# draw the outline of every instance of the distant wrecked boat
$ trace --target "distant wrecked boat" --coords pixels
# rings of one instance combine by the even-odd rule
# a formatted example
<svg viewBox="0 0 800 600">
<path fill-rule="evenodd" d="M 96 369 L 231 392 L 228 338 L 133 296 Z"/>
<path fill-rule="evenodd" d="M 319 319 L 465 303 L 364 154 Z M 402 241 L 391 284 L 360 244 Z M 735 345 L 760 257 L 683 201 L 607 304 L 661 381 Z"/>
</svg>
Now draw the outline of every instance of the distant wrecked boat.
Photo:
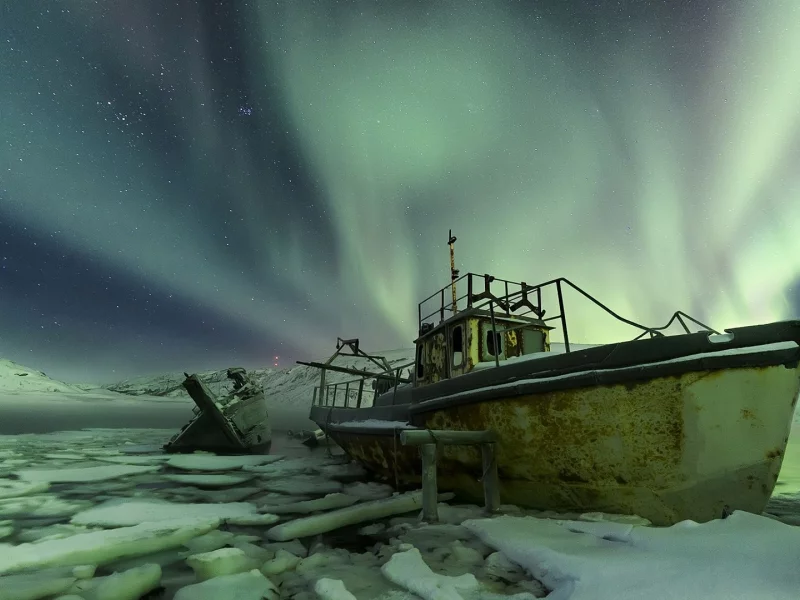
<svg viewBox="0 0 800 600">
<path fill-rule="evenodd" d="M 183 385 L 196 404 L 193 418 L 163 448 L 168 452 L 192 452 L 200 450 L 209 452 L 234 454 L 249 453 L 269 453 L 272 437 L 266 397 L 262 385 L 249 377 L 244 368 L 229 368 L 226 375 L 234 384 L 231 392 L 219 398 L 212 394 L 198 376 L 187 374 Z"/>
<path fill-rule="evenodd" d="M 452 283 L 420 303 L 416 358 L 410 375 L 359 349 L 358 340 L 339 340 L 336 352 L 327 363 L 304 363 L 321 368 L 320 384 L 315 390 L 310 418 L 354 459 L 399 488 L 420 485 L 421 467 L 418 448 L 402 445 L 399 433 L 405 429 L 493 431 L 497 438 L 495 452 L 502 503 L 557 511 L 637 514 L 663 526 L 687 519 L 704 522 L 736 509 L 761 514 L 776 484 L 800 388 L 800 320 L 731 329 L 721 334 L 679 311 L 663 327 L 649 328 L 624 319 L 563 277 L 531 286 L 472 273 L 459 277 L 453 265 L 451 236 Z M 642 331 L 636 340 L 575 349 L 568 331 L 562 292 L 566 285 L 609 315 Z M 438 486 L 472 500 L 483 497 L 481 452 L 474 446 L 439 446 Z M 341 355 L 361 356 L 376 366 L 370 372 L 334 366 L 334 359 Z M 560 325 L 565 353 L 551 352 L 550 323 Z M 326 372 L 341 371 L 359 376 L 347 383 L 326 383 Z M 552 293 L 559 314 L 545 318 L 542 293 Z M 682 326 L 683 334 L 663 335 L 674 322 Z M 456 285 L 466 286 L 466 294 L 456 298 Z M 688 322 L 702 330 L 691 334 Z"/>
</svg>

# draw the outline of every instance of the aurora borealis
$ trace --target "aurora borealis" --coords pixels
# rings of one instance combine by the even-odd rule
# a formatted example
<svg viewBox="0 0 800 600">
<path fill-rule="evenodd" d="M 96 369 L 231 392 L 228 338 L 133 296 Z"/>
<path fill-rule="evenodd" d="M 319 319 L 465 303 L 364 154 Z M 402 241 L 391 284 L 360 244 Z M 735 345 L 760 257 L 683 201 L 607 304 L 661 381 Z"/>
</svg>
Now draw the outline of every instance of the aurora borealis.
<svg viewBox="0 0 800 600">
<path fill-rule="evenodd" d="M 0 12 L 0 355 L 70 381 L 104 381 L 159 371 L 269 365 L 277 354 L 282 364 L 329 355 L 337 337 L 360 337 L 367 350 L 409 346 L 416 333 L 416 303 L 449 281 L 447 230 L 455 231 L 458 268 L 531 283 L 564 275 L 631 319 L 660 326 L 679 308 L 719 329 L 800 316 L 800 5 L 794 0 L 651 2 L 429 2 L 339 2 L 300 0 L 269 2 L 112 2 L 8 0 Z M 605 342 L 630 334 L 567 295 L 574 341 Z"/>
</svg>

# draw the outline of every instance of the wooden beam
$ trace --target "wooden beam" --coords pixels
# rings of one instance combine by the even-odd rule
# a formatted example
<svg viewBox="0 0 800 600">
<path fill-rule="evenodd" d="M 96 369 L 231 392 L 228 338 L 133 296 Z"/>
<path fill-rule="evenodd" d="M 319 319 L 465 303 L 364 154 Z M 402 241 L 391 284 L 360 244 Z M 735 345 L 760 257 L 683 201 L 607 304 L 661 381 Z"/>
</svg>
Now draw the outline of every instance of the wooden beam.
<svg viewBox="0 0 800 600">
<path fill-rule="evenodd" d="M 446 445 L 466 445 L 490 443 L 497 441 L 497 435 L 492 431 L 487 430 L 467 431 L 439 430 L 411 429 L 401 430 L 400 437 L 401 444 L 415 446 L 428 444 L 432 443 Z"/>
</svg>

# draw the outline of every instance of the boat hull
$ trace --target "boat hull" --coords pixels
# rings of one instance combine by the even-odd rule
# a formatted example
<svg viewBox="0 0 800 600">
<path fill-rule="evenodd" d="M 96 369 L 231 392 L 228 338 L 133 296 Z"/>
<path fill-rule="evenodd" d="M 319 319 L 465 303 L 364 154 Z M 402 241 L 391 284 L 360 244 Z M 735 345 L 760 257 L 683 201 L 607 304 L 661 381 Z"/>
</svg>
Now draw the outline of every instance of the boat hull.
<svg viewBox="0 0 800 600">
<path fill-rule="evenodd" d="M 701 370 L 608 384 L 583 385 L 522 394 L 500 389 L 473 402 L 425 402 L 409 408 L 411 426 L 432 429 L 496 431 L 499 439 L 496 449 L 502 502 L 543 510 L 637 514 L 661 526 L 687 519 L 703 522 L 720 517 L 726 509 L 762 513 L 777 481 L 800 387 L 800 371 L 796 360 L 791 364 Z M 420 485 L 419 449 L 400 445 L 398 429 L 363 429 L 338 425 L 322 418 L 326 410 L 317 410 L 318 423 L 353 458 L 398 487 Z M 439 487 L 478 502 L 482 497 L 480 448 L 465 446 L 448 446 L 439 448 Z M 356 410 L 369 418 L 369 408 Z"/>
</svg>

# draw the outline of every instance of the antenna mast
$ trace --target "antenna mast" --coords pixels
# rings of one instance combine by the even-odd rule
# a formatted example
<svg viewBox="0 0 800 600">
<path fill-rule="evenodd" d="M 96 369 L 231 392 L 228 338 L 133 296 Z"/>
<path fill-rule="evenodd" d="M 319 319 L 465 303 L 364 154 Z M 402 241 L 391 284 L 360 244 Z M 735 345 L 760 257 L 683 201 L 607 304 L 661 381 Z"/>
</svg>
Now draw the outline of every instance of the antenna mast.
<svg viewBox="0 0 800 600">
<path fill-rule="evenodd" d="M 452 298 L 452 311 L 454 315 L 457 311 L 457 300 L 456 281 L 459 275 L 459 270 L 455 269 L 454 250 L 454 244 L 458 239 L 452 234 L 452 230 L 449 230 L 449 239 L 448 243 L 450 252 L 451 280 Z"/>
</svg>

